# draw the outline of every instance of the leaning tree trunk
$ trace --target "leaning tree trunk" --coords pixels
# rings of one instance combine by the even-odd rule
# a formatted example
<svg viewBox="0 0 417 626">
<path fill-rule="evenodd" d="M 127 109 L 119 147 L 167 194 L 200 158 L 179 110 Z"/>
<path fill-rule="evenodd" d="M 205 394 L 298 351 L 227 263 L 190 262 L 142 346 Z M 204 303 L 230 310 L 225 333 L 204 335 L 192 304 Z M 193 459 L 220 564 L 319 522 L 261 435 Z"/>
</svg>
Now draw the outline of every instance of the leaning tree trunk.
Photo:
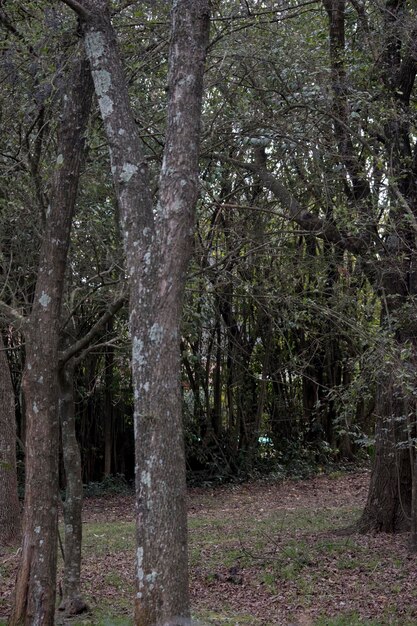
<svg viewBox="0 0 417 626">
<path fill-rule="evenodd" d="M 20 538 L 20 508 L 18 496 L 16 458 L 16 426 L 14 392 L 2 336 L 0 331 L 0 504 L 0 546 L 14 543 Z"/>
<path fill-rule="evenodd" d="M 92 90 L 89 70 L 86 61 L 76 61 L 69 82 L 63 89 L 61 123 L 59 132 L 57 165 L 52 183 L 50 203 L 42 248 L 32 309 L 26 328 L 26 363 L 23 378 L 23 388 L 25 397 L 27 429 L 26 436 L 26 475 L 22 553 L 16 583 L 14 601 L 10 624 L 49 626 L 54 623 L 56 588 L 56 578 L 58 494 L 58 460 L 59 438 L 58 405 L 59 390 L 58 381 L 58 347 L 60 315 L 68 246 L 81 166 L 84 153 L 84 135 L 89 114 Z"/>
<path fill-rule="evenodd" d="M 135 623 L 144 625 L 189 623 L 189 608 L 184 458 L 180 382 L 179 332 L 186 268 L 192 247 L 194 211 L 198 190 L 198 160 L 203 74 L 209 27 L 209 0 L 179 0 L 173 4 L 172 33 L 169 61 L 169 94 L 167 134 L 160 180 L 158 204 L 154 212 L 147 168 L 136 124 L 130 106 L 127 87 L 107 4 L 104 0 L 65 0 L 83 19 L 87 54 L 90 60 L 93 79 L 111 155 L 112 175 L 120 212 L 131 292 L 130 301 L 130 327 L 132 339 L 132 362 L 135 411 L 136 483 L 137 494 Z"/>
</svg>

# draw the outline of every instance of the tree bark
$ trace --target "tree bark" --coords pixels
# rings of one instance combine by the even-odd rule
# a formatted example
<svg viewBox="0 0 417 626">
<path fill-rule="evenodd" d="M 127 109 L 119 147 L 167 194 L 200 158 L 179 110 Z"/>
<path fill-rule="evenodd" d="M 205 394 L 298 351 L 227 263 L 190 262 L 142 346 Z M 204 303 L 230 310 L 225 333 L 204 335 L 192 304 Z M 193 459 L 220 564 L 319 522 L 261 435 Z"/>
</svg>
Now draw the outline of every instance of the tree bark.
<svg viewBox="0 0 417 626">
<path fill-rule="evenodd" d="M 384 128 L 385 139 L 390 167 L 392 201 L 390 211 L 387 242 L 380 272 L 380 288 L 386 313 L 383 322 L 390 323 L 398 354 L 404 347 L 410 352 L 406 369 L 414 372 L 412 384 L 415 385 L 416 341 L 416 327 L 409 308 L 413 309 L 416 291 L 416 267 L 417 245 L 415 227 L 417 208 L 417 161 L 410 156 L 417 150 L 411 129 L 410 95 L 414 85 L 417 71 L 417 61 L 415 49 L 416 26 L 408 13 L 409 32 L 403 27 L 407 22 L 405 14 L 407 4 L 401 0 L 397 1 L 387 0 L 383 9 L 385 33 L 381 57 L 381 82 L 384 88 L 387 108 L 390 112 Z M 359 529 L 366 531 L 396 532 L 410 527 L 412 496 L 412 477 L 414 466 L 410 450 L 406 448 L 407 436 L 404 432 L 404 424 L 410 407 L 415 407 L 414 393 L 401 384 L 401 359 L 398 359 L 398 371 L 383 372 L 378 382 L 376 405 L 376 452 L 366 506 L 358 524 Z M 403 371 L 404 378 L 409 375 Z"/>
<path fill-rule="evenodd" d="M 409 450 L 403 446 L 407 440 L 406 425 L 404 421 L 404 397 L 400 388 L 394 389 L 393 375 L 383 375 L 378 385 L 376 404 L 377 422 L 376 428 L 375 455 L 366 505 L 357 525 L 358 530 L 362 532 L 380 532 L 393 533 L 403 531 L 409 528 L 411 511 L 411 471 Z"/>
<path fill-rule="evenodd" d="M 198 193 L 198 159 L 204 64 L 209 32 L 209 4 L 207 0 L 181 0 L 173 2 L 168 84 L 169 93 L 167 131 L 156 218 L 156 242 L 160 253 L 152 272 L 154 280 L 153 291 L 150 295 L 137 272 L 132 285 L 131 325 L 133 344 L 133 374 L 136 399 L 135 414 L 137 508 L 137 587 L 135 617 L 138 624 L 185 624 L 189 619 L 189 607 L 185 486 L 185 465 L 182 423 L 182 405 L 180 381 L 180 327 L 186 268 L 192 251 L 195 205 Z M 147 297 L 153 305 L 150 314 L 144 316 L 138 304 Z"/>
<path fill-rule="evenodd" d="M 75 421 L 74 380 L 74 363 L 71 361 L 59 371 L 59 407 L 61 426 L 63 455 L 66 483 L 65 499 L 63 507 L 64 511 L 64 559 L 63 596 L 59 609 L 69 616 L 76 615 L 89 609 L 82 597 L 80 587 L 82 532 L 82 510 L 83 490 L 80 451 L 76 436 Z"/>
<path fill-rule="evenodd" d="M 104 404 L 103 418 L 104 424 L 104 477 L 111 475 L 112 465 L 113 435 L 113 414 L 112 393 L 114 358 L 114 347 L 110 345 L 105 348 L 105 354 L 104 358 L 105 362 L 105 371 L 104 375 L 105 379 Z M 107 332 L 112 333 L 112 320 L 109 320 L 107 327 Z"/>
<path fill-rule="evenodd" d="M 179 0 L 173 4 L 171 42 L 169 60 L 169 93 L 167 133 L 160 179 L 158 204 L 154 212 L 146 163 L 136 125 L 130 107 L 126 82 L 106 2 L 100 0 L 77 3 L 72 0 L 66 3 L 77 11 L 84 21 L 86 50 L 90 61 L 95 88 L 109 145 L 113 179 L 120 213 L 131 292 L 130 301 L 130 322 L 135 415 L 137 513 L 136 536 L 136 583 L 135 622 L 143 626 L 167 623 L 184 624 L 189 622 L 189 608 L 185 487 L 185 465 L 181 414 L 179 330 L 186 269 L 192 246 L 194 211 L 198 190 L 198 156 L 204 63 L 209 31 L 209 0 Z"/>
<path fill-rule="evenodd" d="M 64 507 L 64 567 L 62 599 L 59 610 L 70 616 L 79 614 L 89 609 L 81 593 L 80 583 L 82 548 L 82 511 L 83 493 L 81 455 L 76 435 L 75 416 L 74 381 L 74 369 L 82 360 L 96 336 L 103 328 L 111 326 L 110 321 L 126 301 L 126 296 L 123 292 L 119 297 L 114 300 L 100 318 L 83 337 L 60 352 L 59 365 L 59 408 L 64 466 L 66 483 L 66 489 Z"/>
<path fill-rule="evenodd" d="M 26 445 L 26 474 L 22 554 L 16 582 L 14 601 L 10 624 L 49 626 L 54 623 L 56 587 L 56 556 L 58 497 L 58 454 L 59 444 L 58 399 L 58 346 L 60 315 L 67 255 L 80 171 L 84 153 L 84 135 L 89 114 L 92 91 L 88 66 L 85 61 L 77 61 L 62 94 L 62 113 L 58 139 L 58 151 L 57 164 L 51 187 L 51 196 L 42 248 L 32 309 L 26 330 L 26 363 L 23 378 L 27 422 Z"/>
<path fill-rule="evenodd" d="M 0 546 L 16 543 L 20 537 L 20 528 L 21 524 L 17 482 L 16 453 L 16 426 L 14 393 L 2 335 L 0 331 L 0 504 Z"/>
</svg>

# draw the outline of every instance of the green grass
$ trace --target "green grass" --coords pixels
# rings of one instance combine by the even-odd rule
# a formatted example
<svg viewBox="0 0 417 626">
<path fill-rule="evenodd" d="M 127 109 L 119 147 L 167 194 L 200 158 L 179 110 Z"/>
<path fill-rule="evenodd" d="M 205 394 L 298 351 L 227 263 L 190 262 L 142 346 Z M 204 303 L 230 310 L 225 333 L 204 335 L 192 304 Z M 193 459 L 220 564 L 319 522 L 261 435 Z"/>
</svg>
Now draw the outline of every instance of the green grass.
<svg viewBox="0 0 417 626">
<path fill-rule="evenodd" d="M 193 616 L 195 622 L 195 626 L 256 626 L 260 625 L 264 626 L 264 623 L 250 615 L 244 614 L 234 614 L 233 616 L 213 611 L 203 611 Z"/>
<path fill-rule="evenodd" d="M 321 618 L 315 622 L 315 626 L 380 626 L 377 622 L 368 620 L 364 621 L 360 619 L 358 615 L 353 614 L 351 615 L 342 616 L 335 618 L 331 618 L 325 617 Z"/>
<path fill-rule="evenodd" d="M 123 555 L 133 555 L 135 544 L 135 526 L 133 522 L 118 521 L 114 522 L 84 523 L 83 528 L 83 564 L 84 571 L 91 567 L 100 571 L 101 576 L 98 582 L 95 577 L 91 582 L 88 575 L 83 587 L 83 593 L 87 602 L 92 608 L 92 613 L 69 620 L 63 618 L 58 615 L 56 624 L 66 626 L 133 626 L 133 620 L 129 617 L 133 609 L 132 602 L 134 587 L 131 572 L 125 573 L 113 568 L 107 568 L 106 559 L 107 555 L 115 555 L 123 561 Z M 58 564 L 62 568 L 62 558 L 58 553 Z M 93 560 L 93 565 L 88 565 L 88 560 Z M 97 603 L 97 591 L 101 592 Z M 97 589 L 97 585 L 102 586 L 101 590 Z M 106 589 L 110 593 L 102 593 Z M 63 531 L 61 526 L 61 537 Z"/>
<path fill-rule="evenodd" d="M 351 524 L 358 512 L 347 507 L 342 509 L 317 510 L 301 509 L 287 512 L 277 511 L 259 520 L 240 518 L 213 518 L 212 514 L 190 519 L 189 525 L 190 547 L 190 566 L 204 570 L 208 584 L 213 584 L 220 568 L 224 569 L 237 565 L 242 569 L 256 568 L 255 577 L 272 596 L 279 592 L 281 581 L 295 585 L 298 604 L 306 609 L 315 605 L 315 582 L 322 574 L 316 565 L 321 561 L 331 561 L 335 569 L 342 572 L 371 571 L 380 564 L 353 537 L 335 536 L 319 538 L 310 543 L 308 537 Z M 71 621 L 71 626 L 130 626 L 134 623 L 129 618 L 133 586 L 130 582 L 126 595 L 126 579 L 119 572 L 110 570 L 104 574 L 104 583 L 114 591 L 108 599 L 104 598 L 98 612 L 77 621 Z M 126 522 L 84 524 L 84 554 L 101 559 L 111 553 L 131 553 L 134 549 L 134 524 Z M 255 626 L 266 623 L 244 613 L 237 613 L 225 604 L 222 613 L 205 610 L 197 611 L 194 617 L 197 623 L 204 625 L 229 626 Z M 385 615 L 375 621 L 365 621 L 356 614 L 352 613 L 333 618 L 324 616 L 315 622 L 315 626 L 380 626 L 385 625 L 406 626 L 407 622 L 395 621 L 394 615 Z M 94 589 L 86 589 L 87 596 L 94 593 Z"/>
<path fill-rule="evenodd" d="M 134 522 L 113 522 L 111 523 L 88 523 L 83 525 L 83 546 L 85 553 L 100 556 L 107 554 L 109 551 L 114 552 L 121 552 L 134 550 L 135 532 Z"/>
<path fill-rule="evenodd" d="M 353 541 L 344 537 L 318 542 L 312 551 L 305 541 L 289 539 L 282 544 L 281 538 L 283 533 L 302 531 L 310 533 L 326 531 L 351 524 L 358 512 L 348 509 L 311 511 L 309 508 L 287 513 L 277 512 L 260 521 L 244 518 L 240 520 L 230 519 L 215 520 L 204 518 L 190 520 L 190 566 L 197 566 L 202 560 L 207 569 L 214 569 L 220 565 L 230 567 L 239 562 L 240 567 L 250 567 L 260 563 L 267 564 L 273 562 L 281 571 L 286 569 L 282 577 L 293 579 L 295 573 L 300 572 L 323 554 L 345 554 L 350 549 L 357 549 Z"/>
<path fill-rule="evenodd" d="M 247 592 L 256 596 L 257 589 L 262 589 L 263 594 L 272 599 L 284 594 L 282 602 L 294 609 L 287 623 L 298 623 L 299 613 L 308 615 L 319 607 L 320 597 L 349 582 L 353 594 L 389 596 L 390 600 L 389 608 L 382 608 L 376 620 L 366 620 L 353 610 L 361 605 L 341 602 L 340 612 L 336 617 L 322 616 L 314 621 L 314 626 L 416 626 L 417 622 L 411 618 L 412 612 L 401 617 L 399 599 L 403 590 L 401 581 L 407 579 L 407 564 L 400 553 L 375 552 L 372 546 L 356 535 L 344 536 L 333 533 L 334 529 L 348 526 L 357 518 L 359 511 L 349 507 L 322 509 L 305 508 L 264 512 L 262 516 L 236 515 L 215 508 L 208 499 L 206 511 L 189 519 L 189 541 L 191 577 L 198 576 L 201 584 L 215 587 L 229 569 L 236 566 L 243 576 Z M 117 521 L 84 524 L 84 591 L 86 600 L 93 608 L 92 613 L 72 620 L 57 620 L 57 625 L 74 626 L 133 626 L 132 611 L 133 584 L 131 571 L 135 546 L 135 531 L 133 522 Z M 200 626 L 267 626 L 265 620 L 256 619 L 245 606 L 229 605 L 227 593 L 223 599 L 217 596 L 215 605 L 206 604 L 194 609 L 194 621 Z M 392 573 L 392 584 L 379 581 L 378 571 L 387 565 Z M 11 563 L 0 564 L 0 576 L 11 577 Z M 333 604 L 333 611 L 338 612 L 338 604 Z M 271 619 L 270 626 L 280 623 Z M 230 599 L 234 588 L 229 588 Z"/>
<path fill-rule="evenodd" d="M 121 618 L 113 616 L 104 616 L 92 618 L 86 617 L 84 619 L 72 620 L 71 621 L 67 620 L 65 626 L 133 626 L 133 620 L 125 618 Z"/>
<path fill-rule="evenodd" d="M 401 619 L 399 620 L 387 618 L 380 618 L 373 620 L 364 620 L 356 613 L 355 613 L 345 615 L 332 618 L 324 617 L 320 618 L 314 622 L 314 626 L 388 626 L 416 626 L 416 621 L 405 621 Z"/>
</svg>

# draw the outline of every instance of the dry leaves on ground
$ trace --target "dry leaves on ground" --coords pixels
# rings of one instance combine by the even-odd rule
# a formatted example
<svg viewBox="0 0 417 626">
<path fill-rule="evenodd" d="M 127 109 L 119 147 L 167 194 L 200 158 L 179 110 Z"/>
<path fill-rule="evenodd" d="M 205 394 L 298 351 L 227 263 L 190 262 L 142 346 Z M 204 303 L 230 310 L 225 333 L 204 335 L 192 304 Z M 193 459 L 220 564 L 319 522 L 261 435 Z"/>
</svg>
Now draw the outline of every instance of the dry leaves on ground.
<svg viewBox="0 0 417 626">
<path fill-rule="evenodd" d="M 365 502 L 369 477 L 367 471 L 337 476 L 320 476 L 308 480 L 260 481 L 205 489 L 195 488 L 189 491 L 190 555 L 190 585 L 194 613 L 200 620 L 215 624 L 292 625 L 329 624 L 333 616 L 356 616 L 342 624 L 356 624 L 374 620 L 372 624 L 417 624 L 417 559 L 407 551 L 407 536 L 387 536 L 341 535 L 337 530 L 353 521 Z M 83 568 L 83 583 L 87 599 L 94 611 L 85 623 L 95 623 L 97 611 L 128 618 L 131 610 L 133 587 L 134 497 L 125 495 L 85 500 L 84 517 L 86 540 Z M 1 555 L 0 615 L 7 615 L 18 556 L 15 552 Z"/>
</svg>

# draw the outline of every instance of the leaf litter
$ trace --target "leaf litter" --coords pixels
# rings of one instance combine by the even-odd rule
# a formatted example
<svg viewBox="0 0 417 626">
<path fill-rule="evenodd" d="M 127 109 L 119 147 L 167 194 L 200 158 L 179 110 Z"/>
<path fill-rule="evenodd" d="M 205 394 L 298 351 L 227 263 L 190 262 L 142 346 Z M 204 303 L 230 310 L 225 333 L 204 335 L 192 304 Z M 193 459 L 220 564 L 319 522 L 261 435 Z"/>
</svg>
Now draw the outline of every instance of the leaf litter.
<svg viewBox="0 0 417 626">
<path fill-rule="evenodd" d="M 340 529 L 353 523 L 365 503 L 370 474 L 364 471 L 342 475 L 324 475 L 306 480 L 267 480 L 209 488 L 190 488 L 189 493 L 190 588 L 193 613 L 200 623 L 226 625 L 289 626 L 328 625 L 337 617 L 346 619 L 339 624 L 417 624 L 417 557 L 408 552 L 408 535 L 341 535 Z M 83 559 L 82 588 L 93 613 L 76 624 L 96 624 L 98 613 L 129 619 L 132 607 L 134 560 L 134 497 L 127 495 L 86 498 L 84 505 L 84 534 L 86 538 Z M 0 623 L 8 617 L 19 553 L 14 550 L 0 553 Z"/>
</svg>

